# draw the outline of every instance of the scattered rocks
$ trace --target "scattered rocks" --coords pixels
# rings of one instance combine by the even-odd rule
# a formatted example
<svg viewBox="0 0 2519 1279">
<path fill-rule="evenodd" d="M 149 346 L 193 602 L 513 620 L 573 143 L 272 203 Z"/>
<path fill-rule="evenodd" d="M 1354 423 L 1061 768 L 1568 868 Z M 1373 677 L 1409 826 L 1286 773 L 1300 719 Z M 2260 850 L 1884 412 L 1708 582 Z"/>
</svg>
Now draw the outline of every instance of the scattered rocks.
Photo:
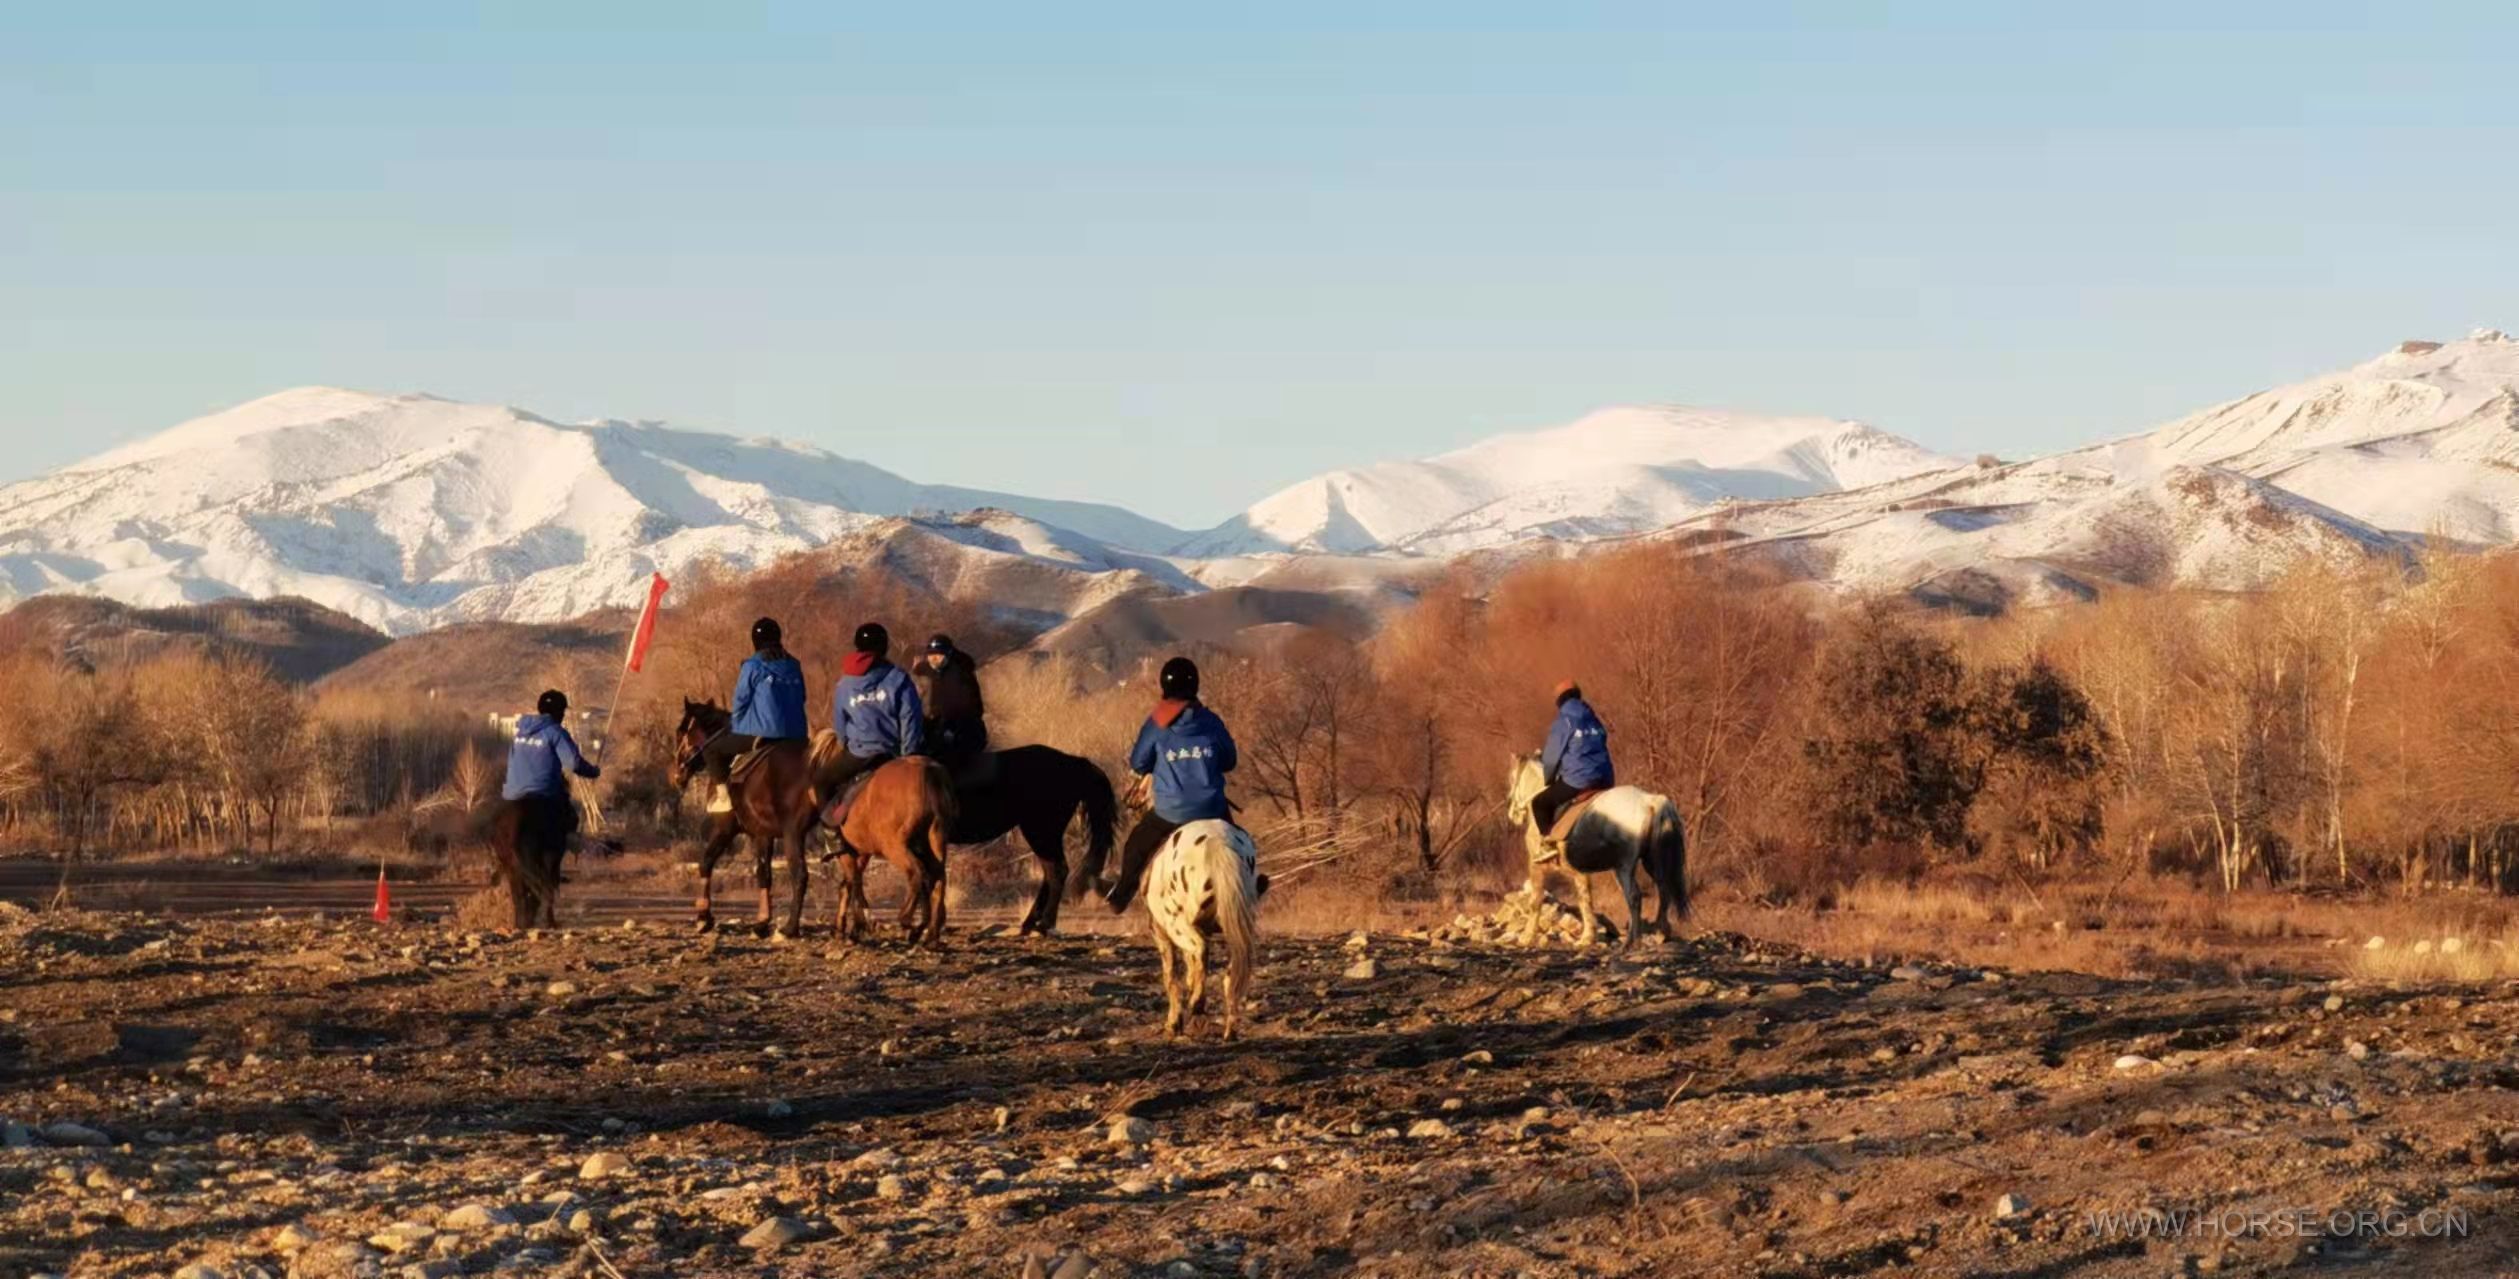
<svg viewBox="0 0 2519 1279">
<path fill-rule="evenodd" d="M 102 1131 L 76 1123 L 64 1121 L 45 1125 L 40 1131 L 42 1138 L 51 1145 L 77 1147 L 105 1147 L 113 1144 L 111 1138 Z"/>
<path fill-rule="evenodd" d="M 545 995 L 554 999 L 566 999 L 578 994 L 581 989 L 575 982 L 564 980 L 555 980 L 545 987 Z"/>
<path fill-rule="evenodd" d="M 1497 944 L 1516 943 L 1533 927 L 1541 939 L 1572 944 L 1584 941 L 1586 926 L 1578 910 L 1544 892 L 1535 893 L 1527 887 L 1506 896 L 1494 911 L 1484 916 L 1457 915 L 1450 925 L 1432 930 L 1428 935 L 1432 940 L 1453 943 L 1469 942 Z M 1604 918 L 1595 920 L 1594 941 L 1616 941 L 1617 930 Z"/>
<path fill-rule="evenodd" d="M 783 1119 L 791 1117 L 795 1114 L 795 1108 L 791 1103 L 783 1099 L 777 1099 L 769 1102 L 765 1109 L 767 1117 L 771 1119 Z"/>
<path fill-rule="evenodd" d="M 320 1241 L 320 1237 L 302 1224 L 292 1223 L 280 1228 L 272 1237 L 270 1245 L 273 1250 L 284 1255 L 293 1255 L 313 1246 Z"/>
<path fill-rule="evenodd" d="M 173 1272 L 173 1279 L 226 1279 L 221 1271 L 204 1263 L 190 1263 Z"/>
<path fill-rule="evenodd" d="M 2012 1220 L 2028 1215 L 2032 1207 L 2030 1199 L 2026 1195 L 2016 1192 L 2003 1195 L 1996 1201 L 1994 1214 L 1997 1220 Z"/>
<path fill-rule="evenodd" d="M 602 1151 L 591 1156 L 580 1166 L 579 1177 L 586 1180 L 598 1180 L 623 1175 L 632 1170 L 632 1162 L 628 1156 L 616 1151 Z"/>
<path fill-rule="evenodd" d="M 15 1149 L 26 1149 L 35 1145 L 35 1135 L 32 1130 L 21 1124 L 14 1122 L 0 1123 L 0 1148 Z"/>
<path fill-rule="evenodd" d="M 803 1222 L 790 1217 L 773 1216 L 758 1223 L 740 1238 L 741 1246 L 758 1251 L 771 1251 L 781 1249 L 803 1241 L 811 1236 L 811 1229 Z"/>
<path fill-rule="evenodd" d="M 890 1201 L 898 1201 L 907 1198 L 908 1194 L 907 1184 L 900 1175 L 887 1173 L 878 1179 L 875 1189 L 877 1197 Z"/>
<path fill-rule="evenodd" d="M 1151 1121 L 1135 1116 L 1123 1116 L 1113 1121 L 1107 1133 L 1108 1144 L 1119 1146 L 1142 1146 L 1152 1142 L 1156 1134 L 1156 1127 Z"/>
<path fill-rule="evenodd" d="M 1343 971 L 1342 975 L 1345 979 L 1359 981 L 1376 979 L 1380 974 L 1380 968 L 1377 961 L 1369 956 L 1358 960 Z"/>
<path fill-rule="evenodd" d="M 2138 1054 L 2127 1053 L 2119 1056 L 2114 1061 L 2113 1068 L 2119 1071 L 2131 1071 L 2156 1066 L 2160 1063 L 2148 1057 Z"/>
<path fill-rule="evenodd" d="M 1406 1131 L 1406 1136 L 1411 1139 L 1438 1139 L 1451 1136 L 1453 1130 L 1446 1121 L 1434 1118 L 1427 1118 L 1414 1121 Z"/>
<path fill-rule="evenodd" d="M 440 1229 L 457 1232 L 474 1232 L 516 1224 L 516 1217 L 504 1208 L 477 1203 L 470 1203 L 458 1207 L 446 1214 L 440 1221 Z"/>
<path fill-rule="evenodd" d="M 398 1254 L 423 1248 L 439 1234 L 434 1228 L 416 1222 L 404 1221 L 395 1223 L 369 1237 L 367 1243 L 389 1254 Z"/>
</svg>

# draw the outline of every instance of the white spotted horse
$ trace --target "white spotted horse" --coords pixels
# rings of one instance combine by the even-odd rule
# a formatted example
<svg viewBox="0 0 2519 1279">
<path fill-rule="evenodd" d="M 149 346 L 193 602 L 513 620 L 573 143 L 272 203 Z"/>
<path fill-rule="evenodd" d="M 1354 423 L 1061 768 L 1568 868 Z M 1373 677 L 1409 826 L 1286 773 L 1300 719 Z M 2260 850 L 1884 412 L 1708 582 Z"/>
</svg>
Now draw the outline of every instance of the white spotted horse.
<svg viewBox="0 0 2519 1279">
<path fill-rule="evenodd" d="M 1644 924 L 1636 869 L 1640 862 L 1657 889 L 1656 926 L 1669 937 L 1673 918 L 1688 914 L 1684 826 L 1669 798 L 1632 786 L 1617 786 L 1575 799 L 1559 815 L 1554 832 L 1538 830 L 1531 802 L 1548 785 L 1538 755 L 1516 754 L 1512 758 L 1507 816 L 1523 830 L 1529 867 L 1526 888 L 1536 902 L 1550 869 L 1560 867 L 1575 880 L 1584 927 L 1581 945 L 1593 945 L 1595 930 L 1590 875 L 1606 871 L 1615 875 L 1627 907 L 1629 925 L 1621 940 L 1622 947 L 1632 946 Z M 1521 939 L 1525 946 L 1537 945 L 1540 914 L 1534 909 Z"/>
</svg>

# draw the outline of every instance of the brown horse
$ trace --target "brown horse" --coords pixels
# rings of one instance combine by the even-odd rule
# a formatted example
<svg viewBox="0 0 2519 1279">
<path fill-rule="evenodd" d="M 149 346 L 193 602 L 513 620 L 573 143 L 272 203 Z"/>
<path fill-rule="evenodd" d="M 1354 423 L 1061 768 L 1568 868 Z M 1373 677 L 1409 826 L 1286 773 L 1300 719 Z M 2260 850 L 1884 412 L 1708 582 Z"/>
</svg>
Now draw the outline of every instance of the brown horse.
<svg viewBox="0 0 2519 1279">
<path fill-rule="evenodd" d="M 714 869 L 738 833 L 750 837 L 755 855 L 758 899 L 755 935 L 771 935 L 773 859 L 783 844 L 791 881 L 786 921 L 778 930 L 780 936 L 800 936 L 807 883 L 806 839 L 817 817 L 818 799 L 805 742 L 778 744 L 728 787 L 733 813 L 712 815 L 710 837 L 702 852 L 695 910 L 696 927 L 703 932 L 714 928 L 712 885 Z M 680 752 L 669 778 L 676 790 L 685 786 L 696 771 L 688 763 L 708 741 L 727 729 L 732 716 L 712 701 L 695 703 L 686 699 L 675 733 Z"/>
<path fill-rule="evenodd" d="M 911 757 L 892 760 L 872 770 L 858 786 L 839 830 L 840 846 L 834 855 L 840 876 L 836 926 L 842 940 L 861 939 L 867 927 L 863 883 L 866 860 L 879 855 L 901 872 L 910 887 L 899 918 L 910 943 L 941 947 L 947 917 L 945 855 L 958 808 L 946 768 L 930 758 Z M 815 738 L 813 771 L 817 777 L 827 777 L 840 746 L 837 736 L 826 731 Z"/>
</svg>

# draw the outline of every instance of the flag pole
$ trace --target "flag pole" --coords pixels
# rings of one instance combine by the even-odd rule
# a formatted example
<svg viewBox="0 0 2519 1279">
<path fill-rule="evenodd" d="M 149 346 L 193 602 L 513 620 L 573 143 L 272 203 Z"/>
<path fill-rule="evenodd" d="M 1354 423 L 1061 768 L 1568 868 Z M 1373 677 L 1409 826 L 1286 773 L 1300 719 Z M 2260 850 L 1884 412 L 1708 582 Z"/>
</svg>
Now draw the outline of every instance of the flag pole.
<svg viewBox="0 0 2519 1279">
<path fill-rule="evenodd" d="M 593 762 L 599 767 L 613 737 L 628 677 L 641 666 L 647 645 L 651 640 L 667 583 L 660 573 L 652 573 L 647 596 L 630 638 L 613 697 L 607 705 L 607 719 L 602 737 L 597 741 Z"/>
</svg>

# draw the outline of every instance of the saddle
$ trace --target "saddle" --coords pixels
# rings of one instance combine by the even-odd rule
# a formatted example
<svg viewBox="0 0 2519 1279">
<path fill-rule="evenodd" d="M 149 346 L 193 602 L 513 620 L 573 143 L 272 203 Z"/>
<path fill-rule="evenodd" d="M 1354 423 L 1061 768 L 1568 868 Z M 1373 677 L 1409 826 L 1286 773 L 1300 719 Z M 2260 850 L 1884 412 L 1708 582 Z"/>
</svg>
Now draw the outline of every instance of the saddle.
<svg viewBox="0 0 2519 1279">
<path fill-rule="evenodd" d="M 794 747 L 799 744 L 791 741 L 775 741 L 759 745 L 735 757 L 728 765 L 728 785 L 713 787 L 707 809 L 712 815 L 733 812 L 730 786 L 743 782 L 768 757 L 777 750 Z"/>
<path fill-rule="evenodd" d="M 1561 847 L 1582 815 L 1608 788 L 1596 788 L 1580 792 L 1566 803 L 1559 813 L 1551 828 L 1542 835 L 1543 844 Z"/>
<path fill-rule="evenodd" d="M 847 814 L 857 795 L 868 784 L 879 769 L 869 769 L 851 778 L 838 794 L 826 803 L 819 818 L 821 825 L 835 834 L 841 830 Z"/>
</svg>

